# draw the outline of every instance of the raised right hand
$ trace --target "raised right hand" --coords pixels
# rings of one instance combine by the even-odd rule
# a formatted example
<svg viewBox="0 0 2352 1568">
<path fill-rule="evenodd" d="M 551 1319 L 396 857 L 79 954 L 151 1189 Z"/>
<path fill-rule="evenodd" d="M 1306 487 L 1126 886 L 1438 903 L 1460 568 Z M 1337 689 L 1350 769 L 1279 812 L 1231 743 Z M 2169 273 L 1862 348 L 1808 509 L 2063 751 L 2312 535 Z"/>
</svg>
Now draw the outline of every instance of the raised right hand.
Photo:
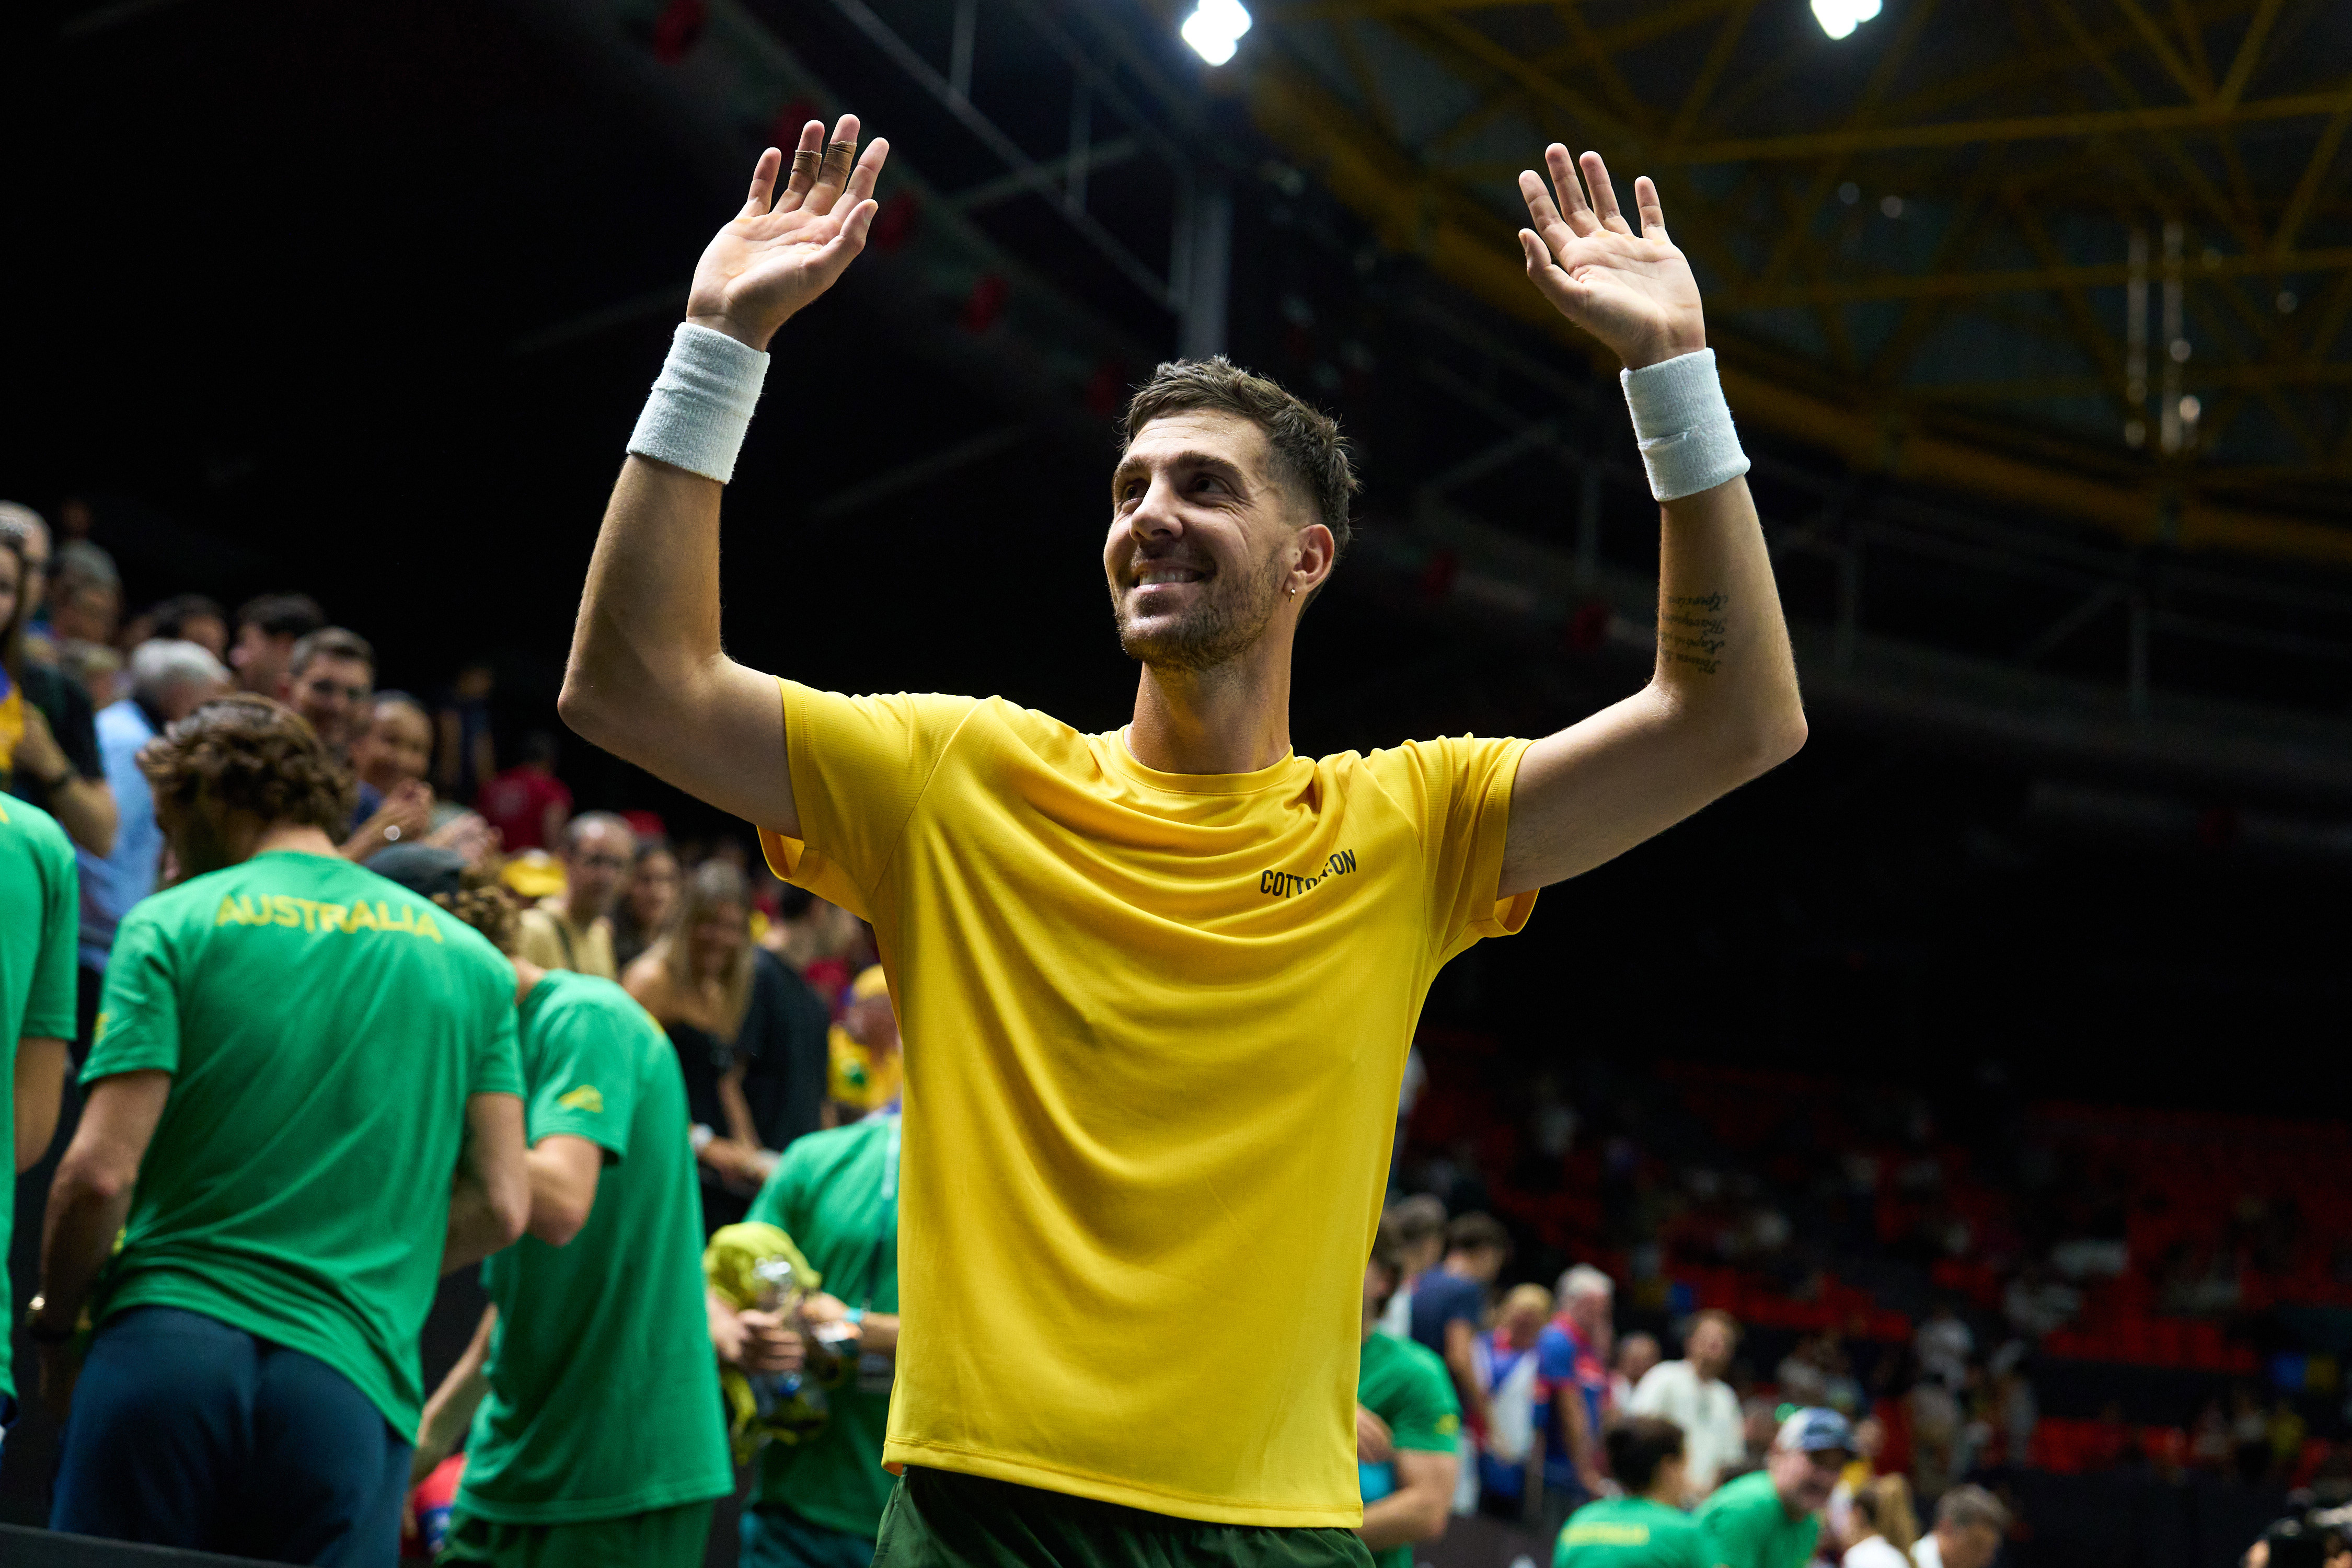
<svg viewBox="0 0 2352 1568">
<path fill-rule="evenodd" d="M 775 191 L 784 154 L 771 147 L 757 163 L 745 206 L 713 239 L 699 259 L 689 295 L 687 319 L 762 350 L 783 322 L 830 288 L 862 248 L 878 206 L 871 197 L 889 148 L 886 140 L 877 138 L 852 164 L 860 126 L 856 115 L 842 116 L 828 144 L 819 121 L 805 124 L 794 153 L 793 172 L 781 195 Z"/>
</svg>

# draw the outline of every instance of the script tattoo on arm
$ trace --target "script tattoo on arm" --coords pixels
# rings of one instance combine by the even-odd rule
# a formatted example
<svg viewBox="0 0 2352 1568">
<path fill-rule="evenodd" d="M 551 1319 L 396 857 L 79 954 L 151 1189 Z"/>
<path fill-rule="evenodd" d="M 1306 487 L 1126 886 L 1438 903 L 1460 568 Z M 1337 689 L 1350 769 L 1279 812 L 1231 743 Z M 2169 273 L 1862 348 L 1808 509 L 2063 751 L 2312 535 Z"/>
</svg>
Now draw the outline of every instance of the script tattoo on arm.
<svg viewBox="0 0 2352 1568">
<path fill-rule="evenodd" d="M 1692 667 L 1707 675 L 1717 673 L 1727 637 L 1728 595 L 1718 592 L 1705 595 L 1667 595 L 1659 630 L 1661 650 L 1667 662 Z"/>
</svg>

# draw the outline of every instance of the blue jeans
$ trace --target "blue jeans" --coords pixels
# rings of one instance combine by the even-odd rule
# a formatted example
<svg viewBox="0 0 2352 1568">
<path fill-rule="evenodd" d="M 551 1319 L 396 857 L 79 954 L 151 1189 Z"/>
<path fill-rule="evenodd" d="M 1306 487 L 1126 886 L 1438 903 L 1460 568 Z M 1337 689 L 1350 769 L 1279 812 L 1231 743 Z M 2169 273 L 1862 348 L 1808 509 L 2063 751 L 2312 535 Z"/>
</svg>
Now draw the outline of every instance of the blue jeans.
<svg viewBox="0 0 2352 1568">
<path fill-rule="evenodd" d="M 400 1517 L 411 1451 L 371 1400 L 326 1363 L 198 1313 L 149 1306 L 124 1311 L 100 1327 L 79 1374 L 63 1440 L 50 1527 L 80 1534 L 332 1568 L 392 1568 L 398 1559 Z"/>
</svg>

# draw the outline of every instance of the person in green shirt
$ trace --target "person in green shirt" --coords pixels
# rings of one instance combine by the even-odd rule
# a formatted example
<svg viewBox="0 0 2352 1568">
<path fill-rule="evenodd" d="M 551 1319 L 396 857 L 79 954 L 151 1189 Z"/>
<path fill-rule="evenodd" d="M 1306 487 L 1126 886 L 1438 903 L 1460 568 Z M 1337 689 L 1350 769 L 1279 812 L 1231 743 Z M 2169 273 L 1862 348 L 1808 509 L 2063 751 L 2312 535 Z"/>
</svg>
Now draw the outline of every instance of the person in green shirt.
<svg viewBox="0 0 2352 1568">
<path fill-rule="evenodd" d="M 1365 1271 L 1358 1396 L 1358 1442 L 1363 1521 L 1357 1531 L 1379 1568 L 1412 1568 L 1413 1545 L 1440 1538 L 1446 1528 L 1457 1479 L 1461 1411 L 1446 1363 L 1419 1342 L 1378 1331 L 1389 1303 L 1403 1279 L 1402 1249 L 1384 1225 Z"/>
<path fill-rule="evenodd" d="M 368 864 L 453 910 L 509 957 L 526 1089 L 531 1215 L 527 1237 L 483 1265 L 490 1302 L 472 1344 L 426 1405 L 411 1479 L 428 1474 L 471 1428 L 442 1563 L 488 1563 L 513 1568 L 693 1568 L 703 1562 L 714 1500 L 733 1488 L 704 1318 L 698 1189 L 682 1075 L 669 1041 L 645 1009 L 610 979 L 544 968 L 516 955 L 516 914 L 487 873 L 470 880 L 454 852 L 423 846 L 383 851 Z"/>
<path fill-rule="evenodd" d="M 1702 1526 L 1679 1506 L 1686 1477 L 1685 1433 L 1675 1422 L 1655 1416 L 1634 1416 L 1610 1429 L 1603 1442 L 1612 1473 L 1627 1495 L 1591 1501 L 1577 1510 L 1563 1526 L 1555 1547 L 1552 1568 L 1716 1568 Z"/>
<path fill-rule="evenodd" d="M 76 1033 L 76 948 L 79 927 L 78 873 L 73 846 L 60 826 L 42 809 L 14 798 L 0 799 L 0 1126 L 14 1125 L 15 1169 L 21 1175 L 47 1152 L 58 1115 L 68 1040 Z M 16 1401 L 8 1334 L 0 1333 L 0 1431 L 13 1423 Z M 5 1265 L 13 1215 L 0 1205 L 0 1301 L 12 1300 Z"/>
<path fill-rule="evenodd" d="M 898 1338 L 898 1194 L 900 1120 L 895 1102 L 847 1126 L 795 1139 L 752 1202 L 747 1219 L 774 1226 L 790 1235 L 823 1283 L 823 1291 L 804 1302 L 803 1316 L 812 1327 L 845 1323 L 856 1336 L 842 1350 L 858 1363 L 855 1380 L 826 1390 L 830 1416 L 814 1435 L 795 1444 L 772 1440 L 761 1449 L 752 1496 L 740 1521 L 740 1561 L 745 1568 L 864 1568 L 872 1562 L 893 1478 L 882 1468 L 882 1452 Z M 709 1332 L 720 1357 L 758 1371 L 758 1335 L 768 1315 L 736 1311 L 715 1294 L 709 1298 Z"/>
<path fill-rule="evenodd" d="M 241 694 L 203 705 L 141 752 L 161 826 L 184 879 L 134 907 L 120 927 L 83 1081 L 86 1109 L 56 1174 L 47 1212 L 40 1290 L 27 1321 L 41 1354 L 43 1395 L 68 1415 L 50 1523 L 67 1531 L 341 1568 L 392 1563 L 421 1400 L 417 1339 L 441 1274 L 510 1245 L 530 1215 L 510 971 L 490 944 L 436 907 L 336 853 L 352 808 L 351 777 L 297 714 L 272 700 Z M 86 1310 L 96 1327 L 77 1366 L 77 1325 Z"/>
<path fill-rule="evenodd" d="M 1701 1506 L 1697 1513 L 1715 1561 L 1724 1568 L 1805 1568 L 1817 1542 L 1822 1511 L 1853 1451 L 1853 1433 L 1845 1418 L 1832 1409 L 1814 1407 L 1798 1410 L 1782 1424 L 1764 1468 L 1720 1486 Z"/>
</svg>

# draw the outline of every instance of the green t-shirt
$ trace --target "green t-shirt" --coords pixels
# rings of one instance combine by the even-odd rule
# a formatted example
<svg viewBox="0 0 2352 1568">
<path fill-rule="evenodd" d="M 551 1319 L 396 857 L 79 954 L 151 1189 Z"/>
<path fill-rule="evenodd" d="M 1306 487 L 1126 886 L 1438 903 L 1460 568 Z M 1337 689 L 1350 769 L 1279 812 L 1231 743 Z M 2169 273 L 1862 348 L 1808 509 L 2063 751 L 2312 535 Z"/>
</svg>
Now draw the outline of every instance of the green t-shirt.
<svg viewBox="0 0 2352 1568">
<path fill-rule="evenodd" d="M 793 1142 L 751 1206 L 747 1219 L 773 1225 L 788 1232 L 822 1279 L 822 1289 L 851 1306 L 887 1314 L 898 1310 L 897 1199 L 899 1118 L 885 1111 L 840 1129 L 803 1136 Z M 812 1439 L 796 1445 L 771 1442 L 761 1451 L 753 1494 L 754 1506 L 778 1506 L 821 1527 L 875 1539 L 893 1479 L 880 1466 L 889 1395 L 854 1384 L 827 1390 L 832 1416 Z"/>
<path fill-rule="evenodd" d="M 1448 1454 L 1457 1452 L 1461 1413 L 1450 1373 L 1438 1355 L 1417 1342 L 1376 1332 L 1365 1340 L 1360 1353 L 1358 1403 L 1388 1424 L 1394 1447 L 1401 1449 Z M 1394 1489 L 1392 1467 L 1360 1466 L 1360 1471 L 1390 1473 L 1363 1476 L 1368 1503 Z M 1411 1568 L 1413 1549 L 1406 1543 L 1373 1554 L 1375 1568 Z"/>
<path fill-rule="evenodd" d="M 1820 1528 L 1819 1517 L 1811 1514 L 1791 1520 L 1783 1506 L 1768 1470 L 1745 1475 L 1718 1488 L 1701 1506 L 1697 1515 L 1715 1562 L 1727 1568 L 1803 1568 L 1811 1557 Z"/>
<path fill-rule="evenodd" d="M 15 1128 L 14 1085 L 17 1045 L 23 1037 L 72 1040 L 77 1031 L 78 873 L 73 846 L 54 819 L 39 808 L 12 797 L 0 800 L 0 1130 Z M 5 1270 L 13 1215 L 10 1205 L 0 1205 L 0 1302 L 14 1301 Z M 0 1396 L 15 1396 L 8 1335 L 0 1332 Z"/>
<path fill-rule="evenodd" d="M 1645 1498 L 1597 1500 L 1577 1510 L 1566 1522 L 1556 1546 L 1552 1568 L 1715 1568 L 1704 1530 L 1691 1514 Z"/>
<path fill-rule="evenodd" d="M 368 1395 L 404 1440 L 415 1434 L 420 1412 L 418 1335 L 436 1292 L 469 1095 L 520 1093 L 510 966 L 487 941 L 428 901 L 339 857 L 275 851 L 193 879 L 135 905 L 119 928 L 83 1084 L 142 1068 L 172 1074 L 171 1092 L 138 1176 L 122 1244 L 100 1281 L 100 1320 L 137 1306 L 167 1306 L 196 1312 L 324 1361 Z"/>
<path fill-rule="evenodd" d="M 490 1521 L 528 1525 L 598 1521 L 702 1501 L 730 1491 L 732 1477 L 704 1304 L 699 1195 L 683 1079 L 672 1045 L 645 1009 L 610 980 L 550 970 L 520 1004 L 520 1039 L 530 1142 L 569 1133 L 598 1144 L 606 1153 L 588 1221 L 568 1244 L 557 1248 L 530 1236 L 484 1263 L 484 1283 L 499 1313 L 488 1360 L 488 1392 L 473 1423 L 458 1506 Z"/>
</svg>

